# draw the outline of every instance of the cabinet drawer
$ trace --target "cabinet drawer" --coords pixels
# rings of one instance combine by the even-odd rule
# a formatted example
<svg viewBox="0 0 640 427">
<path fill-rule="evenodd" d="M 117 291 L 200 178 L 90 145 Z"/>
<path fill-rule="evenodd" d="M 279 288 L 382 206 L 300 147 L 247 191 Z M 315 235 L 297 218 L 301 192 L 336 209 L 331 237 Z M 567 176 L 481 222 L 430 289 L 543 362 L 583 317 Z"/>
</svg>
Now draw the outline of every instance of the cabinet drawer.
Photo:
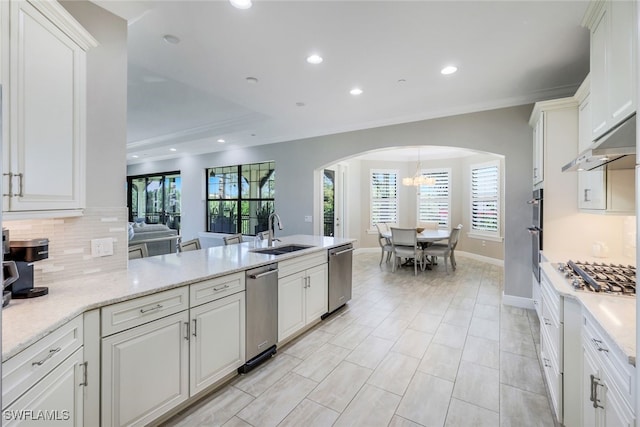
<svg viewBox="0 0 640 427">
<path fill-rule="evenodd" d="M 38 341 L 2 364 L 2 399 L 3 409 L 10 404 L 80 347 L 83 343 L 83 317 L 79 316 Z"/>
<path fill-rule="evenodd" d="M 541 298 L 543 301 L 543 316 L 545 312 L 554 317 L 557 323 L 561 323 L 563 318 L 562 310 L 563 310 L 562 298 L 555 290 L 550 283 L 549 280 L 543 272 L 541 272 L 541 279 L 540 283 L 541 289 Z"/>
<path fill-rule="evenodd" d="M 278 276 L 280 278 L 308 269 L 327 262 L 327 251 L 325 250 L 319 252 L 282 261 L 278 263 L 278 267 L 279 271 Z"/>
<path fill-rule="evenodd" d="M 563 383 L 562 374 L 557 361 L 554 361 L 554 356 L 546 352 L 546 348 L 548 347 L 547 337 L 543 334 L 541 339 L 542 343 L 541 356 L 543 366 L 543 370 L 549 391 L 550 397 L 554 411 L 559 421 L 562 422 L 562 408 L 563 402 L 562 397 L 563 389 L 562 391 Z"/>
<path fill-rule="evenodd" d="M 101 309 L 102 335 L 103 337 L 168 316 L 175 313 L 188 309 L 188 296 L 189 290 L 187 286 L 178 288 L 104 307 Z"/>
<path fill-rule="evenodd" d="M 611 380 L 607 385 L 610 388 L 614 387 L 630 407 L 634 401 L 635 389 L 634 384 L 635 372 L 635 368 L 629 364 L 627 359 L 614 343 L 611 339 L 590 315 L 585 313 L 583 316 L 583 345 L 592 349 L 594 355 L 601 365 L 603 369 Z"/>
<path fill-rule="evenodd" d="M 223 297 L 245 290 L 245 275 L 244 272 L 224 276 L 190 285 L 190 306 L 192 307 L 216 300 Z"/>
</svg>

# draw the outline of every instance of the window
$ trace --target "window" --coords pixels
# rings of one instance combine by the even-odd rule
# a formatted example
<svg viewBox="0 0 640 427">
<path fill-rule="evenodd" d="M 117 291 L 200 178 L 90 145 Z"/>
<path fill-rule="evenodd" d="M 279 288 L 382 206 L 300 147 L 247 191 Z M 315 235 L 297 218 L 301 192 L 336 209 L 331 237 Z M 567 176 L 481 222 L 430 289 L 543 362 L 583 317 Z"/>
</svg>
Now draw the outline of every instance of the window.
<svg viewBox="0 0 640 427">
<path fill-rule="evenodd" d="M 439 228 L 449 228 L 450 224 L 450 185 L 451 169 L 430 169 L 422 171 L 422 175 L 434 180 L 434 185 L 422 185 L 418 187 L 418 210 L 417 217 L 419 223 L 432 222 L 437 223 Z"/>
<path fill-rule="evenodd" d="M 398 171 L 394 170 L 371 170 L 370 180 L 371 184 L 371 228 L 375 227 L 375 224 L 380 222 L 398 224 Z"/>
<path fill-rule="evenodd" d="M 164 224 L 173 229 L 180 230 L 181 200 L 181 179 L 179 171 L 148 175 L 144 175 L 127 177 L 129 216 L 129 222 L 144 222 L 148 224 Z"/>
<path fill-rule="evenodd" d="M 499 236 L 500 230 L 499 216 L 500 206 L 500 188 L 499 165 L 498 161 L 477 165 L 472 165 L 471 170 L 471 233 L 483 234 Z"/>
<path fill-rule="evenodd" d="M 241 233 L 245 235 L 253 235 L 268 229 L 268 217 L 274 210 L 275 184 L 275 162 L 260 163 L 210 168 L 206 170 L 207 184 L 207 231 L 221 233 Z"/>
</svg>

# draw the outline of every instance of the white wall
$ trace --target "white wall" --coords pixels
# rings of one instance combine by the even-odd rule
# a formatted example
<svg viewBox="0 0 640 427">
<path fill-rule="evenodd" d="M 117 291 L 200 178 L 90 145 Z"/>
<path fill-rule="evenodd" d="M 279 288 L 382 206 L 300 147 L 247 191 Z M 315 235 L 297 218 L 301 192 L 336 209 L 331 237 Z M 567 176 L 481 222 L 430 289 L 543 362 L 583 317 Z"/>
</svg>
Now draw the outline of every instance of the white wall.
<svg viewBox="0 0 640 427">
<path fill-rule="evenodd" d="M 304 222 L 305 215 L 314 215 L 314 171 L 370 150 L 392 147 L 428 145 L 461 147 L 505 156 L 505 216 L 505 293 L 514 296 L 531 297 L 531 249 L 530 238 L 526 228 L 531 221 L 531 209 L 526 203 L 531 196 L 532 150 L 532 130 L 528 124 L 532 106 L 521 106 L 351 132 L 222 152 L 163 161 L 136 164 L 128 166 L 128 174 L 132 175 L 180 170 L 183 180 L 182 216 L 183 239 L 195 238 L 198 232 L 205 230 L 204 169 L 210 167 L 274 160 L 278 171 L 275 206 L 286 225 L 285 234 L 313 234 L 313 224 Z"/>
</svg>

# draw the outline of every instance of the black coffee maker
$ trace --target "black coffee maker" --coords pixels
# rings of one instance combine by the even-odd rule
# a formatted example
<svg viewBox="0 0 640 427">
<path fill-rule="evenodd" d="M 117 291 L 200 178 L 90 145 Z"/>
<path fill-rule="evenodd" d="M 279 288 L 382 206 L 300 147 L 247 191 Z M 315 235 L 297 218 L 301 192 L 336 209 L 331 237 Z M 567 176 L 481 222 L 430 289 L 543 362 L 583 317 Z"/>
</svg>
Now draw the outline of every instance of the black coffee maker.
<svg viewBox="0 0 640 427">
<path fill-rule="evenodd" d="M 10 285 L 11 294 L 13 299 L 20 299 L 31 298 L 41 296 L 48 294 L 48 287 L 34 287 L 34 280 L 33 263 L 48 258 L 48 248 L 49 240 L 46 238 L 36 238 L 27 240 L 11 240 L 9 245 L 10 249 L 6 258 L 15 262 L 18 270 L 18 279 Z"/>
</svg>

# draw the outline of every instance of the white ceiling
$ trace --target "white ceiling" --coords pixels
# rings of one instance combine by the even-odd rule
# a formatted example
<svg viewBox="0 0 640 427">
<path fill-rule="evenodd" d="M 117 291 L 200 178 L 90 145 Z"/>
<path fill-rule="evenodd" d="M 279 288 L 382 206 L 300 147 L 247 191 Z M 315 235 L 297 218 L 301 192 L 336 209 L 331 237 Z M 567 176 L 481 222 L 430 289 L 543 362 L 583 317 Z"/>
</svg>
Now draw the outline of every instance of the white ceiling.
<svg viewBox="0 0 640 427">
<path fill-rule="evenodd" d="M 587 1 L 314 1 L 307 0 L 281 1 L 254 0 L 252 9 L 236 10 L 226 1 L 169 1 L 95 0 L 97 4 L 128 20 L 128 163 L 270 143 L 521 104 L 572 94 L 588 72 L 589 34 L 580 24 L 587 6 Z M 321 65 L 310 65 L 304 60 L 310 53 L 318 53 L 325 59 Z M 455 63 L 460 71 L 447 77 L 440 74 L 441 67 Z M 161 38 L 168 33 L 181 38 L 180 44 L 169 44 Z M 365 92 L 357 97 L 348 93 L 356 85 Z M 247 84 L 246 77 L 258 78 L 257 84 Z"/>
</svg>

